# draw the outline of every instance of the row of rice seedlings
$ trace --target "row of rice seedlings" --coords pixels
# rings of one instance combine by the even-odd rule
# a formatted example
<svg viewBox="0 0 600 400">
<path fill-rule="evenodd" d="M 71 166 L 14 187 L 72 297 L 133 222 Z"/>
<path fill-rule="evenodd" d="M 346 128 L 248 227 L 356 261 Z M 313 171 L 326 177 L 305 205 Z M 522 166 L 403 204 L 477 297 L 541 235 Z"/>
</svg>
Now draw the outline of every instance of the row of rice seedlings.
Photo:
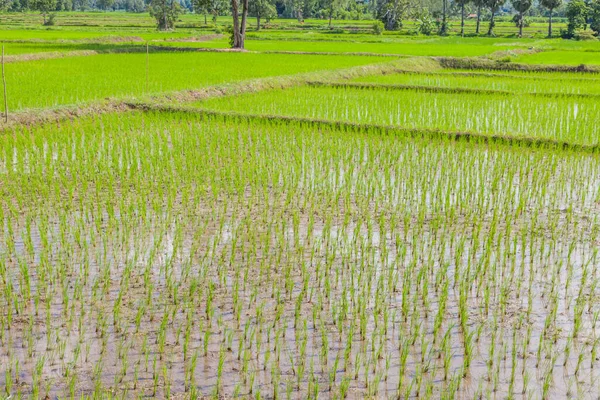
<svg viewBox="0 0 600 400">
<path fill-rule="evenodd" d="M 599 73 L 591 73 L 560 71 L 526 70 L 515 69 L 497 70 L 473 69 L 458 69 L 446 68 L 427 71 L 420 71 L 419 74 L 424 75 L 435 76 L 439 75 L 443 76 L 474 77 L 502 78 L 517 79 L 525 81 L 529 80 L 542 81 L 555 80 L 559 79 L 576 85 L 580 82 L 587 82 L 593 84 L 600 79 Z M 402 72 L 407 74 L 407 71 Z"/>
<path fill-rule="evenodd" d="M 598 244 L 599 159 L 572 153 L 393 138 L 284 124 L 232 123 L 179 114 L 132 114 L 50 125 L 0 138 L 0 366 L 0 387 L 7 396 L 189 396 L 290 398 L 328 396 L 451 398 L 466 395 L 512 397 L 522 393 L 532 397 L 568 396 L 595 388 L 598 375 Z"/>
<path fill-rule="evenodd" d="M 581 74 L 571 73 L 547 73 L 531 72 L 527 74 L 494 74 L 478 72 L 461 72 L 440 71 L 438 72 L 412 73 L 403 73 L 365 76 L 353 79 L 354 82 L 385 84 L 430 86 L 448 88 L 466 88 L 486 90 L 497 90 L 521 93 L 552 93 L 575 94 L 600 94 L 600 79 L 586 76 L 582 78 Z"/>
<path fill-rule="evenodd" d="M 435 129 L 507 136 L 523 136 L 561 141 L 578 144 L 599 144 L 596 128 L 600 114 L 597 100 L 588 98 L 574 99 L 540 97 L 470 94 L 423 93 L 410 91 L 378 90 L 365 90 L 353 88 L 298 87 L 293 89 L 269 91 L 253 94 L 211 99 L 197 103 L 199 107 L 212 110 L 234 110 L 241 113 L 279 115 L 369 124 L 387 125 L 420 129 Z"/>
</svg>

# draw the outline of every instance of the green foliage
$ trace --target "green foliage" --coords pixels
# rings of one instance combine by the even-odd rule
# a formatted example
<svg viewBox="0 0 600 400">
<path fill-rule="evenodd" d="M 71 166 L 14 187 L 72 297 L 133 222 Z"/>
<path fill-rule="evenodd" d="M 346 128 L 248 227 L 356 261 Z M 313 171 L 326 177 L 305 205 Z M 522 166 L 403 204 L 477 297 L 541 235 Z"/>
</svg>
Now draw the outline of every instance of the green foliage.
<svg viewBox="0 0 600 400">
<path fill-rule="evenodd" d="M 253 16 L 257 18 L 257 31 L 261 28 L 260 24 L 260 20 L 263 19 L 267 22 L 276 17 L 277 17 L 277 11 L 273 0 L 249 0 L 249 15 Z"/>
<path fill-rule="evenodd" d="M 384 23 L 385 29 L 389 31 L 396 30 L 402 27 L 402 20 L 407 17 L 407 14 L 411 4 L 411 0 L 375 0 L 375 14 L 376 18 Z"/>
<path fill-rule="evenodd" d="M 501 7 L 505 4 L 506 0 L 484 0 L 485 5 L 488 7 L 491 13 L 491 16 L 489 24 L 488 32 L 488 36 L 494 36 L 494 29 L 496 25 L 495 16 L 495 15 Z"/>
<path fill-rule="evenodd" d="M 108 10 L 112 8 L 115 4 L 115 0 L 96 0 L 96 6 L 102 10 Z"/>
<path fill-rule="evenodd" d="M 383 22 L 379 21 L 377 21 L 373 23 L 372 28 L 373 34 L 378 35 L 382 35 L 383 32 L 385 28 Z"/>
<path fill-rule="evenodd" d="M 587 4 L 582 0 L 572 0 L 567 4 L 566 15 L 568 19 L 567 29 L 563 36 L 566 38 L 573 38 L 575 35 L 577 30 L 585 27 L 587 15 L 589 10 Z"/>
<path fill-rule="evenodd" d="M 218 16 L 226 11 L 228 7 L 228 2 L 225 0 L 192 0 L 193 10 L 198 14 L 202 13 L 207 14 L 211 14 L 213 24 L 217 21 Z"/>
<path fill-rule="evenodd" d="M 530 27 L 531 25 L 531 19 L 523 16 L 522 18 L 520 14 L 515 14 L 512 19 L 512 21 L 518 29 L 521 25 L 521 21 L 523 26 L 524 27 Z"/>
<path fill-rule="evenodd" d="M 182 11 L 181 7 L 176 0 L 153 0 L 149 6 L 149 14 L 156 19 L 157 26 L 158 30 L 166 31 L 173 30 L 175 26 L 175 22 Z"/>
<path fill-rule="evenodd" d="M 592 0 L 589 4 L 589 13 L 588 13 L 590 21 L 590 29 L 595 32 L 596 36 L 600 35 L 600 0 Z"/>
<path fill-rule="evenodd" d="M 54 26 L 56 23 L 56 13 L 50 13 L 45 23 L 43 24 L 46 26 Z"/>
<path fill-rule="evenodd" d="M 519 37 L 521 37 L 523 33 L 523 28 L 530 25 L 528 21 L 526 21 L 525 14 L 529 11 L 533 4 L 533 0 L 511 0 L 513 6 L 517 12 L 517 13 L 513 19 L 516 25 L 519 29 Z"/>
<path fill-rule="evenodd" d="M 226 25 L 225 28 L 225 32 L 228 39 L 229 48 L 234 46 L 235 37 L 234 39 L 234 33 L 233 26 L 231 25 Z"/>
<path fill-rule="evenodd" d="M 45 26 L 47 22 L 46 17 L 48 13 L 55 10 L 57 5 L 57 0 L 30 0 L 29 6 L 32 10 L 39 11 L 43 16 L 43 22 Z"/>
<path fill-rule="evenodd" d="M 540 5 L 548 9 L 549 10 L 555 10 L 559 7 L 560 7 L 563 1 L 564 0 L 540 0 Z"/>
<path fill-rule="evenodd" d="M 416 33 L 426 35 L 428 36 L 434 33 L 436 26 L 435 22 L 433 18 L 427 9 L 417 12 L 414 17 L 415 19 Z"/>
</svg>

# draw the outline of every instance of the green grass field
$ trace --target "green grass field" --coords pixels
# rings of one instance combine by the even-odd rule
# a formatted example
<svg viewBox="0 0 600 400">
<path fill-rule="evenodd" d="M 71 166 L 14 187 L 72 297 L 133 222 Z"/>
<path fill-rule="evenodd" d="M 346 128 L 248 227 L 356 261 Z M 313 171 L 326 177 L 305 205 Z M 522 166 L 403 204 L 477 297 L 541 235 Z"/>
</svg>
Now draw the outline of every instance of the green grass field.
<svg viewBox="0 0 600 400">
<path fill-rule="evenodd" d="M 336 69 L 385 61 L 377 57 L 327 56 L 274 55 L 201 52 L 203 53 L 151 53 L 147 59 L 146 54 L 108 54 L 84 57 L 54 59 L 11 64 L 6 65 L 7 82 L 10 96 L 9 103 L 12 110 L 79 104 L 110 98 L 130 98 L 183 90 L 191 90 L 213 85 L 229 83 L 248 79 L 332 69 Z M 147 60 L 149 67 L 147 80 L 146 75 Z"/>
</svg>

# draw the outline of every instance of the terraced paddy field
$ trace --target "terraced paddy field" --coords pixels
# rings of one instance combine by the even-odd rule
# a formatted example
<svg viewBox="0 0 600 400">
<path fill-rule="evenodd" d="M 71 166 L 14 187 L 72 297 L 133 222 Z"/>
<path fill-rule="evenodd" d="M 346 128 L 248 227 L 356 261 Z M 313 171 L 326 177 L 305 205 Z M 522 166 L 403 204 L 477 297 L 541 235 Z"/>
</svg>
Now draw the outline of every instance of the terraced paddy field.
<svg viewBox="0 0 600 400">
<path fill-rule="evenodd" d="M 582 98 L 600 94 L 600 76 L 583 76 L 579 74 L 554 72 L 502 71 L 472 71 L 440 69 L 421 73 L 389 73 L 382 75 L 372 75 L 355 78 L 351 82 L 368 84 L 373 86 L 381 85 L 381 89 L 392 88 L 396 87 L 409 89 L 413 87 L 425 89 L 426 88 L 453 89 L 457 91 L 463 90 L 475 92 L 491 91 L 517 93 L 567 95 L 581 95 Z"/>
<path fill-rule="evenodd" d="M 159 49 L 154 39 L 98 41 L 71 37 L 8 42 L 5 68 L 8 114 L 0 130 L 0 398 L 385 398 L 404 399 L 523 398 L 541 399 L 594 397 L 598 394 L 599 362 L 600 187 L 599 74 L 593 65 L 525 64 L 518 58 L 558 52 L 587 53 L 595 47 L 571 42 L 469 38 L 414 39 L 335 34 L 328 41 L 308 40 L 290 28 L 284 33 L 258 33 L 248 44 L 297 43 L 321 48 L 325 54 L 281 54 L 265 48 L 246 52 L 190 51 L 202 41 L 181 41 L 180 32 L 159 40 L 173 49 Z M 422 56 L 393 55 L 398 47 L 423 46 Z M 358 40 L 369 56 L 350 50 L 350 40 Z M 493 48 L 488 53 L 459 55 L 466 49 Z M 54 53 L 49 59 L 26 58 L 39 53 Z M 211 36 L 205 43 L 220 43 L 224 38 Z"/>
<path fill-rule="evenodd" d="M 598 125 L 598 97 L 565 97 L 559 94 L 549 96 L 500 94 L 492 93 L 462 93 L 458 96 L 452 93 L 429 93 L 425 90 L 396 90 L 392 87 L 375 88 L 350 86 L 342 87 L 324 85 L 320 87 L 302 87 L 207 100 L 196 103 L 201 109 L 257 115 L 262 114 L 307 119 L 313 119 L 360 124 L 397 127 L 424 130 L 458 131 L 484 135 L 526 137 L 564 141 L 578 144 L 595 145 L 599 143 L 598 131 L 589 128 Z"/>
</svg>

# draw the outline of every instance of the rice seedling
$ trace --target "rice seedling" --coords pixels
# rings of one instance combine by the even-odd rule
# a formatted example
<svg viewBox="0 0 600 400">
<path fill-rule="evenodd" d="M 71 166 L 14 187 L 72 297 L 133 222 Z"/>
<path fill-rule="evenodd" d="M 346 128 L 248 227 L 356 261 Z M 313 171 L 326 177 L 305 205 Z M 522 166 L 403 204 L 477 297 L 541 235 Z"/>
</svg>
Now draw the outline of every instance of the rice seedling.
<svg viewBox="0 0 600 400">
<path fill-rule="evenodd" d="M 598 139 L 592 127 L 598 124 L 597 100 L 589 98 L 540 97 L 481 94 L 422 93 L 417 91 L 365 90 L 353 88 L 299 87 L 287 90 L 279 90 L 206 100 L 195 105 L 203 109 L 222 111 L 236 111 L 243 114 L 277 115 L 314 120 L 341 121 L 356 124 L 370 124 L 420 130 L 424 132 L 439 130 L 450 132 L 460 132 L 513 137 L 530 137 L 586 145 L 598 145 Z"/>
<path fill-rule="evenodd" d="M 352 82 L 382 85 L 407 85 L 454 89 L 465 88 L 483 91 L 489 90 L 494 91 L 506 91 L 516 93 L 542 93 L 567 94 L 580 94 L 584 97 L 595 94 L 600 94 L 600 80 L 597 75 L 583 76 L 571 73 L 517 72 L 508 71 L 503 73 L 462 71 L 448 70 L 441 70 L 433 72 L 427 71 L 419 73 L 403 73 L 365 76 L 352 79 Z"/>
<path fill-rule="evenodd" d="M 379 63 L 386 61 L 375 57 L 330 56 L 310 55 L 219 53 L 158 53 L 150 53 L 148 79 L 140 79 L 146 67 L 146 54 L 104 54 L 91 57 L 61 58 L 10 64 L 6 65 L 6 80 L 11 112 L 32 108 L 53 107 L 99 102 L 108 97 L 123 99 L 176 91 L 197 89 L 213 85 L 237 82 L 250 79 L 315 71 L 322 71 L 360 65 Z M 242 62 L 246 68 L 237 68 Z"/>
<path fill-rule="evenodd" d="M 561 391 L 556 376 L 574 376 L 571 393 L 595 389 L 593 380 L 583 378 L 597 363 L 597 257 L 600 162 L 596 155 L 563 148 L 386 134 L 371 126 L 360 130 L 281 119 L 246 119 L 219 114 L 147 111 L 55 122 L 41 126 L 21 127 L 0 139 L 0 365 L 6 366 L 0 379 L 3 394 L 35 397 L 188 396 L 303 398 L 355 396 L 449 398 L 469 396 L 514 397 L 517 393 L 546 399 Z M 268 112 L 270 100 L 312 117 L 354 119 L 360 109 L 339 105 L 359 94 L 310 88 L 210 102 L 225 107 L 260 98 L 253 112 Z M 543 116 L 564 140 L 594 143 L 590 132 L 567 112 L 550 119 L 548 99 L 519 104 L 533 116 Z M 379 109 L 394 101 L 393 94 L 364 92 L 360 123 L 387 123 Z M 513 106 L 499 98 L 463 98 L 494 110 Z M 593 124 L 595 104 L 581 102 L 578 116 Z M 291 93 L 300 96 L 319 94 L 320 109 L 311 110 L 308 98 L 284 98 Z M 441 98 L 412 93 L 422 103 Z M 509 133 L 507 122 L 496 121 L 499 131 Z M 515 116 L 520 131 L 531 125 Z M 457 103 L 446 112 L 460 113 Z"/>
</svg>

